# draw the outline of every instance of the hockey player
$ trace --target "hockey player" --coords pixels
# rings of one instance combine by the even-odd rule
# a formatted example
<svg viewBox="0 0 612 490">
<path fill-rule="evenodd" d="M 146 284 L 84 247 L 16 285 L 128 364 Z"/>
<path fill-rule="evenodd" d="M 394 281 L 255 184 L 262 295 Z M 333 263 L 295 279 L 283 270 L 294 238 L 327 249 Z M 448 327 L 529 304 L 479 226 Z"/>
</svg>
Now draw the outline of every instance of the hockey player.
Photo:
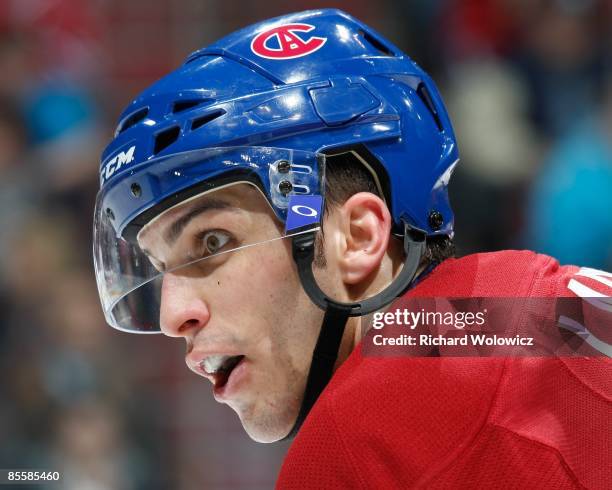
<svg viewBox="0 0 612 490">
<path fill-rule="evenodd" d="M 554 259 L 529 252 L 510 251 L 453 258 L 453 218 L 446 187 L 458 157 L 457 143 L 444 105 L 431 79 L 399 49 L 364 24 L 338 10 L 320 10 L 289 15 L 247 27 L 191 55 L 185 64 L 144 91 L 122 114 L 114 139 L 103 153 L 94 226 L 94 257 L 100 296 L 108 324 L 120 330 L 185 338 L 188 368 L 213 382 L 214 398 L 235 410 L 249 436 L 265 443 L 296 436 L 279 477 L 279 488 L 343 488 L 474 487 L 611 488 L 611 365 L 608 359 L 497 359 L 370 357 L 363 355 L 361 316 L 399 307 L 412 297 L 571 297 L 586 290 L 610 297 L 610 274 L 559 266 Z"/>
</svg>

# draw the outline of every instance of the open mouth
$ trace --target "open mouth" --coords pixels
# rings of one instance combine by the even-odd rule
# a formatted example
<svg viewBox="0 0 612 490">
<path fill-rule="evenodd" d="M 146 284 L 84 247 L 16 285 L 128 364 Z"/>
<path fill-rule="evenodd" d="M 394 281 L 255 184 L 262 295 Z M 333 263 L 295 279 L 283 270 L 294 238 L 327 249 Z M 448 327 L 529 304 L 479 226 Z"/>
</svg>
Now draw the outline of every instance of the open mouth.
<svg viewBox="0 0 612 490">
<path fill-rule="evenodd" d="M 244 355 L 235 356 L 217 355 L 209 356 L 202 360 L 200 364 L 201 369 L 209 375 L 213 377 L 215 390 L 223 387 L 227 382 L 234 368 L 244 359 Z"/>
</svg>

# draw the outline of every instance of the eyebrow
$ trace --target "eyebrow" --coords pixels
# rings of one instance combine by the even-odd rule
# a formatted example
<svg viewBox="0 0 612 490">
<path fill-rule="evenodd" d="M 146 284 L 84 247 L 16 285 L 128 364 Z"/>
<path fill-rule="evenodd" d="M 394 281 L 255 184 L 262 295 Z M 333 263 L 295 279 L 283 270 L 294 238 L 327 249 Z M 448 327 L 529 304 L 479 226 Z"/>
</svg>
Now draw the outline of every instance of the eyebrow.
<svg viewBox="0 0 612 490">
<path fill-rule="evenodd" d="M 184 215 L 179 218 L 168 228 L 164 234 L 164 238 L 167 243 L 171 245 L 176 241 L 184 229 L 192 219 L 201 214 L 213 210 L 233 208 L 228 202 L 222 200 L 209 198 L 199 203 Z"/>
</svg>

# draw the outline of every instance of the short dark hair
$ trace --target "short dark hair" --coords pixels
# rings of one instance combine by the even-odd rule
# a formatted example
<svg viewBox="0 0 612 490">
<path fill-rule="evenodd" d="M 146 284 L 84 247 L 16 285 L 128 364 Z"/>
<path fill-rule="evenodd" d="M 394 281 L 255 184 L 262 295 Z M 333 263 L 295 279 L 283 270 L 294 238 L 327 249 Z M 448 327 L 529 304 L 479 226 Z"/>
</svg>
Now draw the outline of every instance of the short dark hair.
<svg viewBox="0 0 612 490">
<path fill-rule="evenodd" d="M 373 173 L 367 166 L 366 159 L 362 158 L 356 151 L 346 151 L 338 154 L 328 155 L 326 159 L 325 180 L 325 211 L 329 212 L 332 208 L 343 205 L 351 196 L 360 192 L 369 192 L 389 202 L 389 196 L 385 194 L 388 187 L 385 182 L 378 182 Z M 455 245 L 451 237 L 444 235 L 427 238 L 426 253 L 422 260 L 426 263 L 435 262 L 439 263 L 456 255 Z M 322 251 L 322 237 L 317 246 L 317 252 L 315 258 L 315 266 L 325 267 L 325 258 Z"/>
</svg>

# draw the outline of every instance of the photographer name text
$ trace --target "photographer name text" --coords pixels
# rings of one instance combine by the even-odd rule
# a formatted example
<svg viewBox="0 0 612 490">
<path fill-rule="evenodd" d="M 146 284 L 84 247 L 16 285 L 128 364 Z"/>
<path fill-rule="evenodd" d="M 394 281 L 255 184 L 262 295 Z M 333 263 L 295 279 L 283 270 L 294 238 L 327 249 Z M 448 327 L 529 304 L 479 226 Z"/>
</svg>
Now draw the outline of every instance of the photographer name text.
<svg viewBox="0 0 612 490">
<path fill-rule="evenodd" d="M 445 312 L 419 311 L 413 311 L 399 309 L 392 312 L 375 312 L 371 324 L 372 328 L 379 331 L 386 327 L 403 327 L 409 329 L 411 333 L 404 333 L 397 335 L 392 335 L 377 333 L 372 336 L 372 341 L 375 346 L 513 346 L 534 346 L 534 338 L 518 335 L 508 336 L 486 333 L 470 333 L 463 331 L 466 327 L 481 327 L 486 324 L 487 310 L 472 312 L 449 311 Z M 413 332 L 418 327 L 453 327 L 452 335 L 435 335 Z"/>
</svg>

